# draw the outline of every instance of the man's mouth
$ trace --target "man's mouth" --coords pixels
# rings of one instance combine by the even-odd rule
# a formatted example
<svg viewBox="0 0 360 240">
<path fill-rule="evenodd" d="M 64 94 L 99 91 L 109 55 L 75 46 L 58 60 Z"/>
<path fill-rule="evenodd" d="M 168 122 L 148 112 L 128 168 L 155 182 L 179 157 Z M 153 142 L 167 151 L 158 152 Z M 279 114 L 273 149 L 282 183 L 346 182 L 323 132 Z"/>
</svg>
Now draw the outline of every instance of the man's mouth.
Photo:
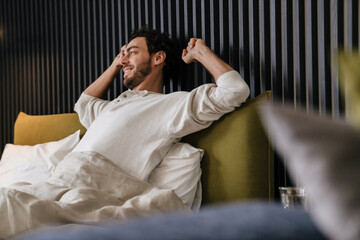
<svg viewBox="0 0 360 240">
<path fill-rule="evenodd" d="M 123 69 L 124 75 L 125 75 L 130 72 L 133 68 L 131 67 L 124 67 Z"/>
</svg>

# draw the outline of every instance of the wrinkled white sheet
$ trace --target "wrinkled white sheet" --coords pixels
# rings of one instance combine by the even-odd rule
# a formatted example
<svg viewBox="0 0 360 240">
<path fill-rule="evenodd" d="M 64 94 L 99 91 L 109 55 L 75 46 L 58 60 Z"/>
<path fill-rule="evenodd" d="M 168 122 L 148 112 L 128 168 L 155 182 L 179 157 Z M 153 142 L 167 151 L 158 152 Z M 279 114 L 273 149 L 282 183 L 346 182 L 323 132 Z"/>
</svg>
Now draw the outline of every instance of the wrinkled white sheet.
<svg viewBox="0 0 360 240">
<path fill-rule="evenodd" d="M 145 182 L 128 175 L 104 157 L 98 154 L 90 152 L 77 152 L 68 154 L 66 158 L 59 163 L 47 181 L 33 185 L 28 183 L 17 183 L 8 188 L 0 188 L 0 239 L 5 239 L 22 232 L 41 227 L 73 223 L 83 223 L 111 219 L 125 220 L 137 216 L 144 216 L 156 213 L 187 209 L 173 191 L 159 189 Z"/>
</svg>

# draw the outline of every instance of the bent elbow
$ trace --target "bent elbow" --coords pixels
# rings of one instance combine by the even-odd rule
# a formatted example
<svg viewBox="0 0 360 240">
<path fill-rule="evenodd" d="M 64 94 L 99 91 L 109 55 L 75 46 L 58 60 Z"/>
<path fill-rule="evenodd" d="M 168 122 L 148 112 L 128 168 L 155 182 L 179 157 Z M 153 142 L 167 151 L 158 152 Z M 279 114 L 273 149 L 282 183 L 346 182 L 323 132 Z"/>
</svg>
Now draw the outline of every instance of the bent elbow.
<svg viewBox="0 0 360 240">
<path fill-rule="evenodd" d="M 245 83 L 241 91 L 241 95 L 243 96 L 243 102 L 245 102 L 248 98 L 250 95 L 250 89 L 248 85 L 248 84 Z"/>
</svg>

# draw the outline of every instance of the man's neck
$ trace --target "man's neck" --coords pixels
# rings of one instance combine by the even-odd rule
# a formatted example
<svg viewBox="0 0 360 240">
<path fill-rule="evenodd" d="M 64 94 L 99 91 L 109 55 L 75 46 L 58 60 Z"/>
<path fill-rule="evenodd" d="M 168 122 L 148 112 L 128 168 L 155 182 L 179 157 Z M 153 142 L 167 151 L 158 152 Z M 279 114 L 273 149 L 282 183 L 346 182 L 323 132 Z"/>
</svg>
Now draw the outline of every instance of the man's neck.
<svg viewBox="0 0 360 240">
<path fill-rule="evenodd" d="M 144 80 L 144 81 L 134 88 L 132 90 L 142 91 L 145 90 L 152 92 L 161 93 L 163 93 L 162 74 L 161 72 L 159 73 L 153 72 L 146 76 Z"/>
</svg>

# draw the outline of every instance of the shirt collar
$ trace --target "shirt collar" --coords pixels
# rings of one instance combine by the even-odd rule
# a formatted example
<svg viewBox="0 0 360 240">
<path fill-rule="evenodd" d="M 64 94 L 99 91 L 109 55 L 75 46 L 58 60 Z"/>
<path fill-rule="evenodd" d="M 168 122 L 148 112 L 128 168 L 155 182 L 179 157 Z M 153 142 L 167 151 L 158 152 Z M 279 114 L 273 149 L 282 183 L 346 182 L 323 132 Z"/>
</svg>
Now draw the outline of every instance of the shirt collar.
<svg viewBox="0 0 360 240">
<path fill-rule="evenodd" d="M 144 97 L 150 94 L 158 94 L 163 95 L 163 93 L 152 92 L 147 90 L 132 90 L 128 89 L 130 90 L 125 91 L 131 94 L 134 94 L 139 96 Z"/>
<path fill-rule="evenodd" d="M 118 98 L 124 97 L 125 98 L 132 95 L 137 95 L 143 97 L 149 94 L 150 93 L 146 90 L 141 91 L 133 90 L 128 89 L 128 90 L 125 91 L 120 94 Z"/>
<path fill-rule="evenodd" d="M 128 91 L 129 93 L 137 95 L 143 97 L 149 94 L 150 93 L 146 90 L 136 91 L 138 90 L 131 90 L 129 89 Z"/>
</svg>

